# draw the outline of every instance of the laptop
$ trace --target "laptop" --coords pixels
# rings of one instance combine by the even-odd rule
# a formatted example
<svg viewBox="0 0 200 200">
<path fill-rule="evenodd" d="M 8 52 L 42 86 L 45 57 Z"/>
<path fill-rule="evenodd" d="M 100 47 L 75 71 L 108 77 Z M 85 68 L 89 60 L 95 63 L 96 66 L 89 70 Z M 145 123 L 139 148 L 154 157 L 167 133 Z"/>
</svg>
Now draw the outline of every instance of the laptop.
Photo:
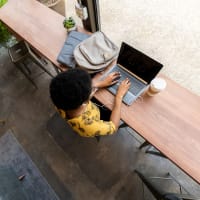
<svg viewBox="0 0 200 200">
<path fill-rule="evenodd" d="M 123 102 L 128 105 L 131 105 L 147 88 L 149 84 L 155 77 L 161 69 L 163 65 L 141 52 L 132 47 L 124 42 L 122 42 L 116 65 L 114 65 L 109 71 L 108 70 L 104 76 L 104 77 L 111 73 L 116 71 L 120 72 L 121 76 L 118 82 L 118 83 L 115 84 L 107 88 L 111 93 L 115 95 L 117 91 L 119 85 L 121 81 L 128 77 L 131 83 L 131 86 L 126 94 L 123 99 Z"/>
</svg>

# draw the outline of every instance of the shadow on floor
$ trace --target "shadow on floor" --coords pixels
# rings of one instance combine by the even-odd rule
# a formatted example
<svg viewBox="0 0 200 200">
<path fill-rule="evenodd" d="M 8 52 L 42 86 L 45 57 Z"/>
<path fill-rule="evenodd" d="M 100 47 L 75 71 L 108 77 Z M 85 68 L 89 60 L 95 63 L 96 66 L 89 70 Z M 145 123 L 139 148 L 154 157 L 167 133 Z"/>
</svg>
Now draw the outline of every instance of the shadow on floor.
<svg viewBox="0 0 200 200">
<path fill-rule="evenodd" d="M 64 120 L 60 118 L 59 114 L 55 114 L 49 121 L 47 127 L 48 130 L 57 143 L 71 158 L 75 162 L 79 165 L 81 169 L 96 186 L 101 190 L 110 189 L 124 176 L 131 171 L 126 169 L 130 169 L 136 165 L 136 162 L 133 162 L 135 155 L 133 146 L 134 144 L 129 141 L 123 136 L 126 134 L 119 133 L 112 136 L 101 137 L 100 142 L 97 142 L 96 138 L 85 138 L 81 137 L 72 131 L 68 126 Z M 125 155 L 131 155 L 131 159 L 128 157 Z"/>
</svg>

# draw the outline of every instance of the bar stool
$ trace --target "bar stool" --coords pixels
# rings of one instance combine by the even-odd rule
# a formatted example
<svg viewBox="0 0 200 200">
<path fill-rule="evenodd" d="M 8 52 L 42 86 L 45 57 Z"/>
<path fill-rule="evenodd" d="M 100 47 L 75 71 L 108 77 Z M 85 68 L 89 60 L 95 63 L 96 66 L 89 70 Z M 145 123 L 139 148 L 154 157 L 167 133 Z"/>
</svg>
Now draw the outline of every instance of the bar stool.
<svg viewBox="0 0 200 200">
<path fill-rule="evenodd" d="M 135 172 L 141 180 L 149 190 L 156 199 L 157 200 L 198 200 L 200 199 L 191 194 L 190 193 L 169 171 L 166 175 L 162 176 L 148 176 L 143 173 L 137 169 L 136 168 Z M 171 191 L 172 187 L 168 188 L 169 187 L 165 187 L 170 183 L 167 181 L 171 181 L 171 184 L 174 183 L 173 185 L 173 189 L 177 187 L 178 192 Z"/>
<path fill-rule="evenodd" d="M 25 76 L 36 88 L 38 88 L 37 86 L 31 77 L 31 71 L 28 67 L 26 63 L 28 59 L 29 59 L 42 69 L 42 70 L 48 74 L 52 77 L 54 76 L 48 71 L 47 72 L 46 68 L 43 66 L 48 64 L 46 63 L 44 63 L 30 48 L 28 44 L 24 41 L 20 41 L 8 49 L 8 53 L 11 59 L 11 60 L 15 65 Z"/>
<path fill-rule="evenodd" d="M 147 153 L 159 156 L 164 158 L 168 158 L 166 156 L 159 151 L 152 145 L 147 141 L 145 140 L 139 147 L 139 149 L 141 149 L 147 146 L 149 147 L 145 150 L 145 153 Z"/>
</svg>

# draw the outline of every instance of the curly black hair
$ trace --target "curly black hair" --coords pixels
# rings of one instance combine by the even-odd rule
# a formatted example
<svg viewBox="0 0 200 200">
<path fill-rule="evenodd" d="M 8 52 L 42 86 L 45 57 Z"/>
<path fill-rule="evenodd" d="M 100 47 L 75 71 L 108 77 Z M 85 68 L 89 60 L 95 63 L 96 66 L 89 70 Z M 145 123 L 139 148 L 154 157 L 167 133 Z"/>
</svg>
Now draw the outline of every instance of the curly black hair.
<svg viewBox="0 0 200 200">
<path fill-rule="evenodd" d="M 68 71 L 60 73 L 55 77 L 52 80 L 50 84 L 50 96 L 55 106 L 59 109 L 65 110 L 70 110 L 78 108 L 81 105 L 87 100 L 88 100 L 92 90 L 92 83 L 90 75 L 84 70 L 77 68 L 73 69 L 69 69 Z"/>
</svg>

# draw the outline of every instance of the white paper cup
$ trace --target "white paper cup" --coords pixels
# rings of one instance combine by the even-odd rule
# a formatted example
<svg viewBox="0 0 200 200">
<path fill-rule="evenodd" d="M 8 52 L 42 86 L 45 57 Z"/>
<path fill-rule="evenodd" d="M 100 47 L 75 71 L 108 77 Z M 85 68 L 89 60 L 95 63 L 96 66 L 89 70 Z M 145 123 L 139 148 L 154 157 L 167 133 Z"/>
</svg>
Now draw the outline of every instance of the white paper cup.
<svg viewBox="0 0 200 200">
<path fill-rule="evenodd" d="M 166 88 L 166 81 L 164 79 L 160 78 L 156 78 L 152 80 L 147 91 L 147 93 L 149 96 L 153 96 L 162 91 Z"/>
</svg>

